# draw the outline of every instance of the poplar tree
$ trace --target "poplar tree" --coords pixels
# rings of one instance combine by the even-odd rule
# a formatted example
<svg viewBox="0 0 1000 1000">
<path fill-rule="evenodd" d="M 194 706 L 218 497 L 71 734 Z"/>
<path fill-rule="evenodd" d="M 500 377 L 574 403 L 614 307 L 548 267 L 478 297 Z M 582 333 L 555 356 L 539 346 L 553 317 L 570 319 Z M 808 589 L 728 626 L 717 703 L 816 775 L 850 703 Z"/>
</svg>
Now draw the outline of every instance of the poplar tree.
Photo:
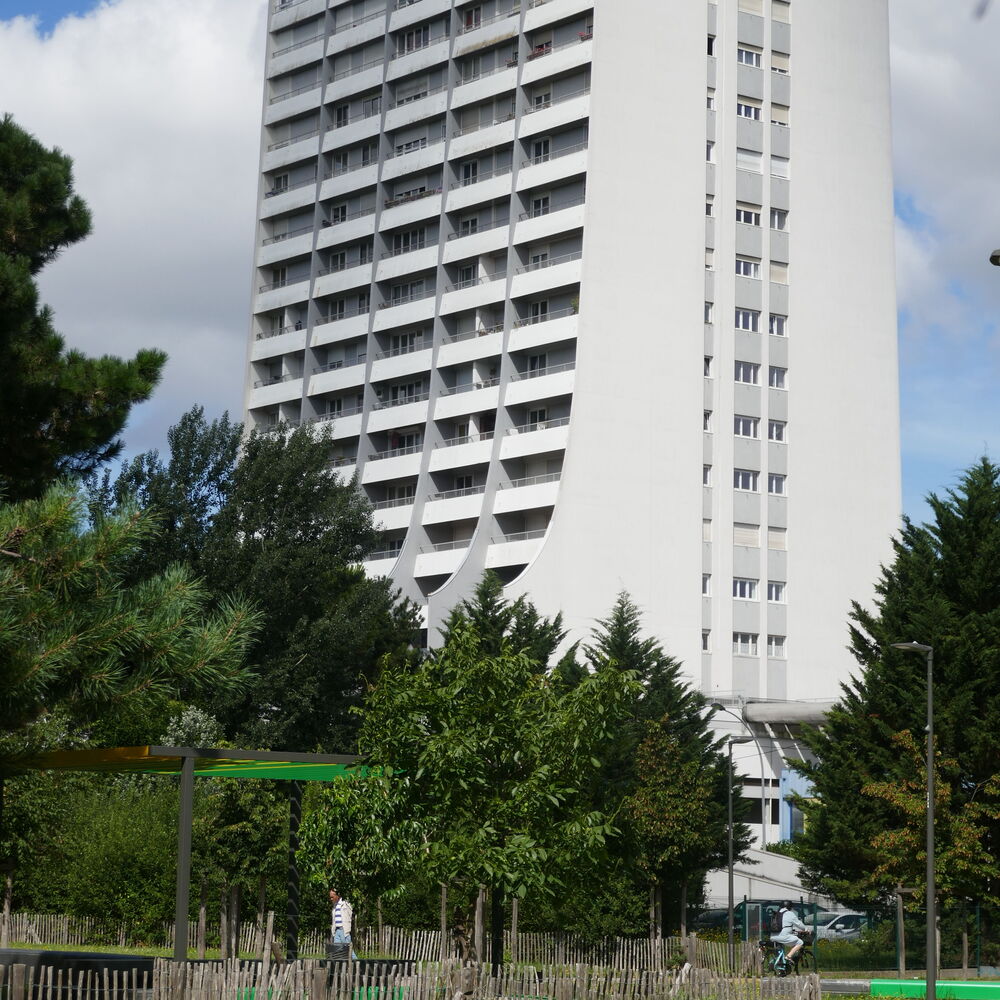
<svg viewBox="0 0 1000 1000">
<path fill-rule="evenodd" d="M 68 350 L 54 327 L 52 310 L 39 304 L 36 275 L 65 249 L 85 238 L 91 230 L 91 212 L 73 189 L 72 160 L 57 149 L 47 149 L 6 114 L 0 122 L 0 370 L 5 380 L 0 398 L 0 495 L 9 500 L 36 498 L 61 476 L 87 474 L 121 451 L 120 435 L 133 405 L 148 398 L 160 377 L 166 356 L 160 350 L 140 350 L 131 361 L 111 356 L 89 357 L 77 350 Z"/>
</svg>

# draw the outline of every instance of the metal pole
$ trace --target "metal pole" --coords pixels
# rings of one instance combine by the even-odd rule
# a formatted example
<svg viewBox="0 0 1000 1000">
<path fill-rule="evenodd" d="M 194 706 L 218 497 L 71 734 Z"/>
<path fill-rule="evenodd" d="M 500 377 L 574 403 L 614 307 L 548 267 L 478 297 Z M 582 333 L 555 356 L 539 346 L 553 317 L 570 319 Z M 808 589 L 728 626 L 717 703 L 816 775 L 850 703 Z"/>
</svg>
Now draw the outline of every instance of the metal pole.
<svg viewBox="0 0 1000 1000">
<path fill-rule="evenodd" d="M 194 756 L 186 756 L 182 759 L 181 772 L 179 813 L 178 822 L 178 844 L 173 959 L 179 961 L 187 961 L 189 893 L 190 887 L 194 776 L 195 760 Z"/>
<path fill-rule="evenodd" d="M 289 821 L 287 869 L 286 954 L 288 961 L 295 961 L 298 957 L 299 931 L 299 895 L 300 881 L 297 863 L 297 852 L 299 845 L 299 832 L 302 810 L 302 783 L 298 781 L 291 781 L 288 788 L 289 802 Z M 343 887 L 339 887 L 341 892 L 345 891 Z"/>
<path fill-rule="evenodd" d="M 735 966 L 734 919 L 734 897 L 733 822 L 733 743 L 730 739 L 728 746 L 728 784 L 727 788 L 728 822 L 728 960 L 730 972 Z"/>
<path fill-rule="evenodd" d="M 761 771 L 761 787 L 762 833 L 761 850 L 766 849 L 768 841 L 769 825 L 769 791 L 766 783 L 767 779 L 765 769 L 765 755 L 760 741 L 745 717 L 734 712 L 717 701 L 710 706 L 717 711 L 725 712 L 739 721 L 757 747 Z"/>
<path fill-rule="evenodd" d="M 927 680 L 927 822 L 926 841 L 927 863 L 926 867 L 927 899 L 927 951 L 926 1000 L 936 1000 L 937 952 L 935 863 L 934 766 L 933 693 L 933 649 L 926 650 Z"/>
</svg>

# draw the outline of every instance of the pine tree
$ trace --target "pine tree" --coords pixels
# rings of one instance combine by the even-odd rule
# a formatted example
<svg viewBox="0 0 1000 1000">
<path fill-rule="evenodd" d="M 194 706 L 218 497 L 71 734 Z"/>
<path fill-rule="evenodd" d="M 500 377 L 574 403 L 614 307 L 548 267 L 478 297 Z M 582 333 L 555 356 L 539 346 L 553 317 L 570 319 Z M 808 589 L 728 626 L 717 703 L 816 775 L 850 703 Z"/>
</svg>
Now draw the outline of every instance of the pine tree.
<svg viewBox="0 0 1000 1000">
<path fill-rule="evenodd" d="M 176 567 L 140 583 L 128 585 L 122 579 L 123 568 L 156 530 L 151 516 L 129 509 L 89 529 L 84 520 L 84 504 L 66 487 L 54 487 L 41 500 L 0 505 L 0 727 L 9 731 L 26 729 L 41 716 L 58 711 L 78 726 L 86 726 L 120 707 L 235 689 L 248 682 L 243 659 L 259 625 L 259 617 L 243 602 L 227 598 L 210 614 L 205 590 L 184 568 Z"/>
<path fill-rule="evenodd" d="M 909 859 L 913 871 L 907 882 L 921 887 L 922 850 L 910 851 L 914 828 L 923 828 L 922 811 L 907 808 L 924 776 L 918 759 L 905 750 L 908 740 L 920 742 L 926 721 L 925 665 L 923 659 L 891 648 L 893 643 L 914 640 L 934 646 L 935 747 L 942 777 L 937 847 L 945 871 L 973 822 L 993 854 L 1000 839 L 1000 789 L 995 777 L 1000 771 L 1000 469 L 985 458 L 965 473 L 956 489 L 928 498 L 934 520 L 921 526 L 905 518 L 900 536 L 893 541 L 894 561 L 880 574 L 874 611 L 855 603 L 851 613 L 851 647 L 861 670 L 843 689 L 842 697 L 822 728 L 807 737 L 817 761 L 800 767 L 813 783 L 813 795 L 801 804 L 807 819 L 806 830 L 795 846 L 809 884 L 857 907 L 890 901 L 893 885 Z M 954 878 L 954 893 L 984 900 L 992 897 L 992 866 L 984 864 Z"/>
<path fill-rule="evenodd" d="M 109 356 L 90 358 L 75 350 L 66 351 L 63 339 L 54 329 L 52 311 L 39 305 L 35 276 L 65 248 L 83 239 L 90 232 L 90 214 L 83 200 L 73 192 L 72 161 L 58 150 L 48 150 L 7 116 L 0 120 L 0 368 L 4 373 L 4 387 L 0 397 L 0 495 L 9 500 L 36 498 L 61 476 L 87 473 L 120 452 L 119 435 L 133 405 L 148 398 L 160 377 L 166 356 L 158 350 L 141 350 L 129 361 Z"/>
</svg>

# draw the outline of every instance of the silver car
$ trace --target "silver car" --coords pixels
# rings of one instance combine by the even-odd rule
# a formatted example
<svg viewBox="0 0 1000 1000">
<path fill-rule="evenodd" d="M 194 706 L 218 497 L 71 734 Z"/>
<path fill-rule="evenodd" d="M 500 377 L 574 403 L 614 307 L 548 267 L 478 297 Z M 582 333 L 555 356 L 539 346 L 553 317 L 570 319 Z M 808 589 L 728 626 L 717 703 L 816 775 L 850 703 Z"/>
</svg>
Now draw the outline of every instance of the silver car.
<svg viewBox="0 0 1000 1000">
<path fill-rule="evenodd" d="M 835 914 L 827 913 L 819 914 L 816 923 L 816 940 L 857 940 L 869 925 L 869 918 L 865 914 L 853 912 Z M 812 924 L 810 920 L 809 925 L 812 930 Z"/>
</svg>

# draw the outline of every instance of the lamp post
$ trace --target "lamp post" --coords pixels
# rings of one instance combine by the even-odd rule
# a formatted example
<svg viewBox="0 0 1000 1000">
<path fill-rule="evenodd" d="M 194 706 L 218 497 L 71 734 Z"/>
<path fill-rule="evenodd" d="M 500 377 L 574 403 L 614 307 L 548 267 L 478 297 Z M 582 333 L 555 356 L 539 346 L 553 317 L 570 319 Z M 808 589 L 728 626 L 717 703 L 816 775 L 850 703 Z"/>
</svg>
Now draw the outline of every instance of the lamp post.
<svg viewBox="0 0 1000 1000">
<path fill-rule="evenodd" d="M 936 1000 L 937 950 L 936 919 L 934 837 L 934 771 L 933 698 L 933 646 L 912 641 L 907 643 L 893 643 L 892 648 L 921 655 L 925 658 L 927 675 L 927 746 L 926 777 L 927 795 L 926 818 L 926 894 L 926 917 L 927 921 L 926 938 L 926 1000 Z"/>
<path fill-rule="evenodd" d="M 764 753 L 760 742 L 754 733 L 746 719 L 725 706 L 720 702 L 713 702 L 710 707 L 714 710 L 723 712 L 732 716 L 745 728 L 757 747 L 760 762 L 761 774 L 761 808 L 762 814 L 761 849 L 766 850 L 768 839 L 769 824 L 768 820 L 769 814 L 769 798 L 766 783 Z"/>
<path fill-rule="evenodd" d="M 748 743 L 752 741 L 750 737 L 729 737 L 727 741 L 728 751 L 728 781 L 727 790 L 728 812 L 728 955 L 729 967 L 731 971 L 735 968 L 734 905 L 734 883 L 733 790 L 734 771 L 733 766 L 733 746 Z"/>
</svg>

